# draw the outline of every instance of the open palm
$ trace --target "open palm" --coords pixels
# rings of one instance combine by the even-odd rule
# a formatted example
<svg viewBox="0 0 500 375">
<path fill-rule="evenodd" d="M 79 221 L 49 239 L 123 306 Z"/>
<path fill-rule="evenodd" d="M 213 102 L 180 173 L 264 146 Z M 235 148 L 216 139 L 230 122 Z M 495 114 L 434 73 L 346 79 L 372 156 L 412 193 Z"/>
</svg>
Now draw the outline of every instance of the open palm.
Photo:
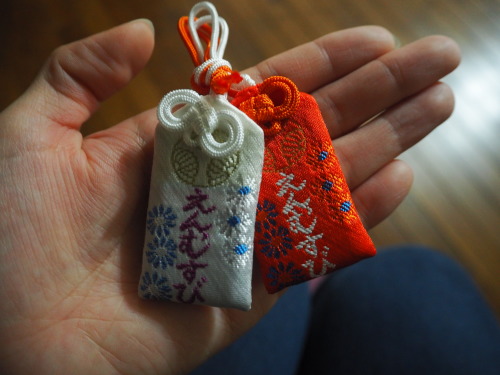
<svg viewBox="0 0 500 375">
<path fill-rule="evenodd" d="M 28 91 L 0 115 L 0 343 L 0 373 L 73 374 L 161 374 L 186 372 L 235 339 L 259 320 L 271 307 L 279 296 L 266 294 L 258 275 L 254 276 L 253 308 L 250 312 L 140 300 L 137 296 L 155 121 L 155 111 L 148 111 L 103 131 L 83 138 L 79 129 L 101 102 L 125 85 L 147 63 L 153 48 L 153 32 L 146 22 L 135 21 L 56 50 Z M 394 51 L 392 35 L 377 27 L 362 27 L 334 33 L 270 59 L 246 71 L 258 80 L 277 74 L 291 77 L 301 90 L 312 93 L 319 103 L 364 225 L 370 228 L 385 218 L 404 198 L 411 184 L 411 170 L 403 163 L 392 159 L 418 141 L 449 116 L 454 103 L 448 86 L 435 82 L 455 68 L 459 59 L 457 45 L 444 37 L 430 37 Z M 360 126 L 379 113 L 383 113 L 364 126 Z"/>
</svg>

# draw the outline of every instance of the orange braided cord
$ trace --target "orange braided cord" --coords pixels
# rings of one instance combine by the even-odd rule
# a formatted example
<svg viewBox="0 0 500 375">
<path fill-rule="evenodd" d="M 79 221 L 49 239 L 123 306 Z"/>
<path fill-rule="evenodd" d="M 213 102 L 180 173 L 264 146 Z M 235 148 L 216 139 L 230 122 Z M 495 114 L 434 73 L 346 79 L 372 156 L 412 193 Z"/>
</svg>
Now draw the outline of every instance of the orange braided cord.
<svg viewBox="0 0 500 375">
<path fill-rule="evenodd" d="M 218 68 L 213 74 L 211 80 L 210 85 L 205 84 L 206 75 L 209 68 L 208 65 L 204 70 L 200 76 L 200 84 L 197 83 L 194 78 L 194 74 L 191 78 L 191 85 L 195 91 L 202 95 L 207 95 L 211 90 L 218 94 L 230 93 L 233 97 L 236 93 L 230 89 L 232 84 L 236 84 L 242 81 L 242 76 L 236 71 L 231 70 L 228 66 L 223 66 Z"/>
<path fill-rule="evenodd" d="M 192 60 L 195 66 L 199 65 L 204 61 L 200 61 L 197 51 L 192 40 L 191 35 L 189 31 L 189 17 L 185 16 L 179 19 L 178 26 L 178 30 L 182 40 L 185 45 Z M 210 45 L 210 35 L 212 30 L 210 25 L 204 23 L 197 31 L 199 38 L 204 41 L 207 45 L 204 58 L 206 61 Z"/>
</svg>

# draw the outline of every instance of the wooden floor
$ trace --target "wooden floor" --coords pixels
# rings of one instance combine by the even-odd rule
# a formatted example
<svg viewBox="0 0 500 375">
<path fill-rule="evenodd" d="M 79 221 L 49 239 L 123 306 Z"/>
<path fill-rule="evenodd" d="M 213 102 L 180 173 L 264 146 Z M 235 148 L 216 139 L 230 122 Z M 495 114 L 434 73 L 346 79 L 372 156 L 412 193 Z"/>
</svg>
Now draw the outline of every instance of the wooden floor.
<svg viewBox="0 0 500 375">
<path fill-rule="evenodd" d="M 463 48 L 463 63 L 457 71 L 445 79 L 454 89 L 457 97 L 457 108 L 452 118 L 420 144 L 402 157 L 414 167 L 416 180 L 410 196 L 394 215 L 370 232 L 378 246 L 402 243 L 418 243 L 432 246 L 458 259 L 472 274 L 500 317 L 500 0 L 410 0 L 406 1 L 382 0 L 237 0 L 213 0 L 221 14 L 229 21 L 231 29 L 230 41 L 226 56 L 236 68 L 241 69 L 279 52 L 335 30 L 365 24 L 379 24 L 391 30 L 403 44 L 423 36 L 438 33 L 453 37 Z M 150 18 L 156 26 L 157 40 L 156 52 L 147 68 L 128 88 L 105 104 L 84 128 L 87 133 L 105 127 L 157 104 L 162 95 L 172 89 L 185 87 L 192 68 L 176 32 L 177 19 L 188 12 L 194 1 L 145 0 L 3 0 L 0 15 L 0 108 L 4 108 L 24 90 L 50 51 L 57 46 L 132 19 L 143 17 Z"/>
</svg>

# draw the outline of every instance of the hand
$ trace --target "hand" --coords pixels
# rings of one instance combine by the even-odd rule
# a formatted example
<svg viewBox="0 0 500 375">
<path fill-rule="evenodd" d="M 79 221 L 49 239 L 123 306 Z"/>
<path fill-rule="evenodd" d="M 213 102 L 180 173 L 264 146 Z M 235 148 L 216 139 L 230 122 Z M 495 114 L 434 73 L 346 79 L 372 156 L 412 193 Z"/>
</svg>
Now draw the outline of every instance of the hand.
<svg viewBox="0 0 500 375">
<path fill-rule="evenodd" d="M 101 102 L 125 85 L 148 61 L 153 49 L 153 32 L 146 22 L 136 21 L 63 47 L 55 51 L 28 91 L 0 115 L 0 343 L 0 368 L 2 373 L 73 374 L 172 374 L 186 372 L 235 339 L 257 322 L 271 307 L 279 296 L 266 294 L 260 278 L 255 279 L 253 308 L 249 313 L 208 307 L 144 301 L 137 298 L 154 130 L 157 122 L 153 109 L 83 139 L 79 129 Z M 397 155 L 418 141 L 449 116 L 454 103 L 450 89 L 437 81 L 456 67 L 459 59 L 458 47 L 445 37 L 429 37 L 395 51 L 391 34 L 377 27 L 363 27 L 334 33 L 270 59 L 246 71 L 260 80 L 276 73 L 293 79 L 302 91 L 311 92 L 317 99 L 334 140 L 334 145 L 353 193 L 354 200 L 367 227 L 372 227 L 382 220 L 398 205 L 409 190 L 412 173 L 403 162 L 393 160 Z M 364 127 L 359 126 L 381 112 Z"/>
</svg>

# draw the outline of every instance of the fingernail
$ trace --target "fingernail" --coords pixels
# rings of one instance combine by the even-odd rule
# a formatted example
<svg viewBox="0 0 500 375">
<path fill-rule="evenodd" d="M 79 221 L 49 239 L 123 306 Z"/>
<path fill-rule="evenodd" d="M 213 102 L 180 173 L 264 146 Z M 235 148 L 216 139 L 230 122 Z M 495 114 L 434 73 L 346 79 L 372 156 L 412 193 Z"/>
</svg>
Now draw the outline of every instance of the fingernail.
<svg viewBox="0 0 500 375">
<path fill-rule="evenodd" d="M 155 30 L 154 25 L 152 21 L 146 18 L 141 18 L 139 19 L 135 19 L 137 20 L 130 21 L 130 23 L 141 22 L 147 25 L 153 33 L 154 35 Z"/>
</svg>

